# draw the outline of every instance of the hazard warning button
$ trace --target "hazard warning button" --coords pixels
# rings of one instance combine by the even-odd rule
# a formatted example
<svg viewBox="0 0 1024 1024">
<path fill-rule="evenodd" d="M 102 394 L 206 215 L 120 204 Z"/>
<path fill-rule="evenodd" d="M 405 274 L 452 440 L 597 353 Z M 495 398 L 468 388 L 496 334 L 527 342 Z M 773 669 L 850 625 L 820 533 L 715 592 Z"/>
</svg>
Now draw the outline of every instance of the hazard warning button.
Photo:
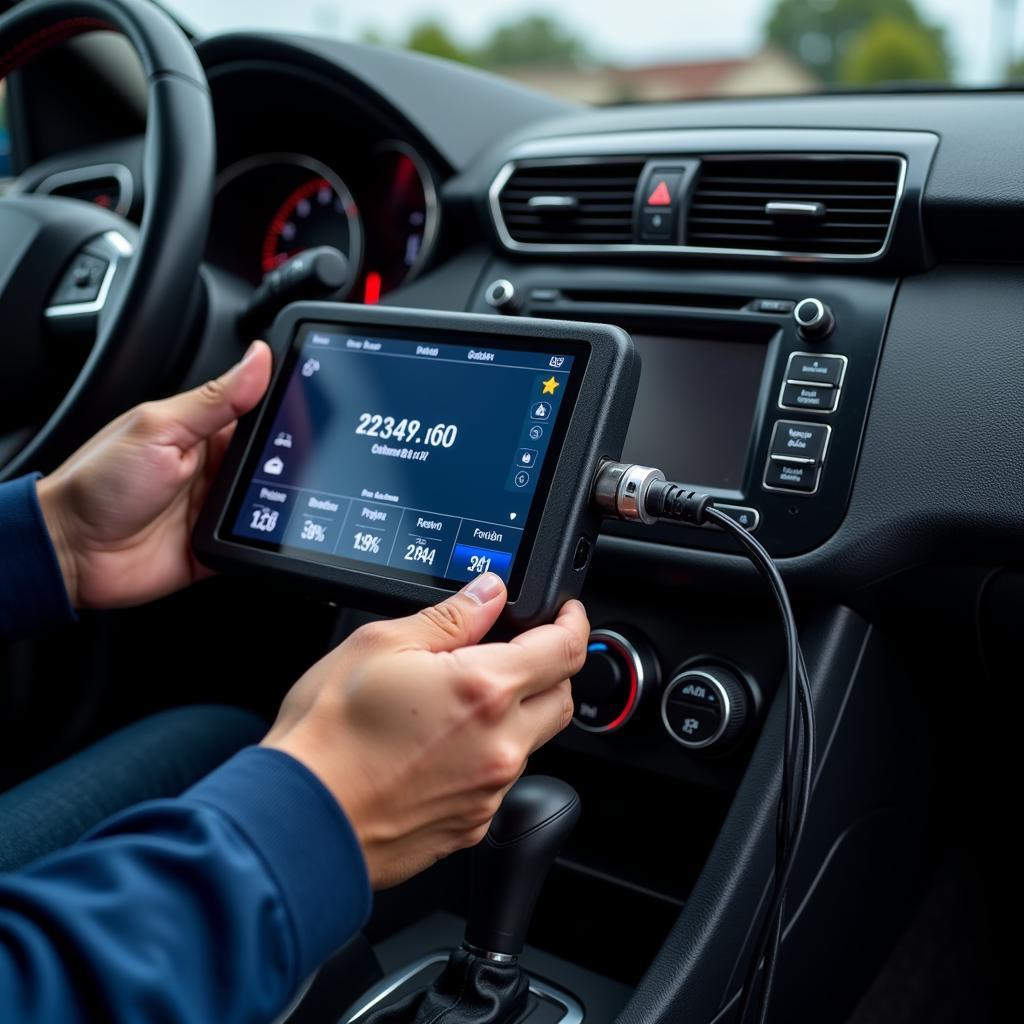
<svg viewBox="0 0 1024 1024">
<path fill-rule="evenodd" d="M 675 241 L 677 218 L 676 213 L 683 175 L 676 170 L 667 169 L 663 171 L 655 168 L 641 184 L 638 195 L 639 207 L 639 229 L 640 241 L 662 244 Z"/>
<path fill-rule="evenodd" d="M 634 196 L 635 241 L 662 248 L 683 244 L 684 220 L 683 210 L 700 166 L 700 160 L 682 157 L 649 160 L 640 176 Z"/>
<path fill-rule="evenodd" d="M 672 205 L 673 197 L 665 177 L 660 177 L 647 199 L 646 206 L 654 206 L 663 207 Z"/>
</svg>

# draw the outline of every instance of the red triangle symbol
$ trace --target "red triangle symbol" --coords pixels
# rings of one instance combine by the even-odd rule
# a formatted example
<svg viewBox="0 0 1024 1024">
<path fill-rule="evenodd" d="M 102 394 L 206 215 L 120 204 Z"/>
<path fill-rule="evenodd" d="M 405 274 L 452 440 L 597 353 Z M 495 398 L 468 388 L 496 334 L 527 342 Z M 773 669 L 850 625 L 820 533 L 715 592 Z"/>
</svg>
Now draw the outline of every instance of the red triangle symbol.
<svg viewBox="0 0 1024 1024">
<path fill-rule="evenodd" d="M 646 201 L 648 206 L 670 206 L 673 201 L 665 180 L 660 180 Z"/>
</svg>

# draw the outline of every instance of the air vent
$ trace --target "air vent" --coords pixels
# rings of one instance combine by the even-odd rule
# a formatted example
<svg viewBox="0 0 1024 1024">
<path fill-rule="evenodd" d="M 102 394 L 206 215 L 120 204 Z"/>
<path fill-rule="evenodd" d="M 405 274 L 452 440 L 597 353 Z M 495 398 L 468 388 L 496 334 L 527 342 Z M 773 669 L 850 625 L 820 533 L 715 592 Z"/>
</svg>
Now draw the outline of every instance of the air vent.
<svg viewBox="0 0 1024 1024">
<path fill-rule="evenodd" d="M 703 160 L 688 212 L 685 243 L 689 247 L 826 256 L 872 257 L 884 250 L 899 193 L 904 162 L 898 157 L 850 157 L 825 154 L 782 158 L 753 155 L 741 158 L 710 157 Z"/>
<path fill-rule="evenodd" d="M 644 160 L 614 161 L 520 164 L 513 169 L 498 194 L 500 216 L 508 236 L 513 242 L 526 244 L 589 245 L 630 244 L 633 240 L 633 206 L 635 189 L 644 165 Z"/>
</svg>

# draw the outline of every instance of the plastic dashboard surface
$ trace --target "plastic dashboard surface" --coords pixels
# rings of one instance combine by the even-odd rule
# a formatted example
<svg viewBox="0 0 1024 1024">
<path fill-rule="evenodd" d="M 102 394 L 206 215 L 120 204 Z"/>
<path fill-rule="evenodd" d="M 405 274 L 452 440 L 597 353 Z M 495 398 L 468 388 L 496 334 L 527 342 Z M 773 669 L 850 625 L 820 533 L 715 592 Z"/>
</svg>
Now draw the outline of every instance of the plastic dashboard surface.
<svg viewBox="0 0 1024 1024">
<path fill-rule="evenodd" d="M 1020 300 L 1024 271 L 997 261 L 1018 259 L 1024 224 L 1024 191 L 1020 184 L 1024 135 L 1006 128 L 1024 121 L 1024 93 L 1017 91 L 838 95 L 704 101 L 591 110 L 576 109 L 501 82 L 413 55 L 296 36 L 281 39 L 239 33 L 198 43 L 205 67 L 271 61 L 328 76 L 392 118 L 457 173 L 440 190 L 449 223 L 483 217 L 488 187 L 513 146 L 524 140 L 623 132 L 704 129 L 740 130 L 766 124 L 783 132 L 792 129 L 893 130 L 931 132 L 940 139 L 922 195 L 921 218 L 933 261 L 980 260 L 972 265 L 949 263 L 901 280 L 896 293 L 848 506 L 842 525 L 815 550 L 783 559 L 790 579 L 839 596 L 920 561 L 957 557 L 1019 559 L 1024 540 L 1018 439 L 1024 435 L 1024 371 L 1020 356 Z M 470 231 L 464 252 L 449 254 L 429 273 L 387 299 L 397 305 L 453 310 L 469 308 L 482 284 L 481 269 L 494 251 Z M 653 578 L 677 579 L 679 569 L 726 583 L 752 575 L 744 559 L 709 550 L 645 543 L 622 537 L 605 537 L 599 546 L 604 552 L 644 565 Z M 141 146 L 121 140 L 96 144 L 87 152 L 58 153 L 25 173 L 25 185 L 59 170 L 114 160 L 141 166 Z M 792 293 L 807 293 L 810 268 L 795 265 L 781 270 Z M 466 117 L 450 118 L 453 103 L 463 103 L 470 80 L 482 102 L 467 105 Z M 722 265 L 715 273 L 722 288 L 729 290 L 740 269 Z M 838 291 L 862 275 L 833 273 L 827 279 Z M 217 370 L 220 357 L 207 357 L 202 375 Z"/>
<path fill-rule="evenodd" d="M 577 319 L 617 324 L 635 336 L 642 358 L 644 335 L 660 336 L 668 349 L 695 337 L 711 348 L 742 343 L 762 351 L 763 367 L 755 384 L 756 399 L 725 414 L 743 419 L 743 426 L 690 412 L 701 391 L 710 392 L 710 400 L 728 408 L 740 383 L 715 377 L 651 384 L 659 368 L 649 360 L 641 371 L 640 399 L 633 420 L 648 420 L 646 436 L 661 435 L 650 450 L 630 435 L 624 458 L 671 472 L 671 465 L 659 465 L 654 452 L 673 453 L 679 466 L 709 464 L 705 450 L 717 448 L 718 435 L 727 426 L 743 433 L 740 474 L 729 489 L 714 487 L 712 480 L 682 476 L 685 485 L 710 492 L 724 503 L 753 509 L 760 519 L 756 535 L 775 557 L 799 555 L 823 544 L 841 525 L 850 496 L 885 327 L 895 289 L 895 281 L 860 277 L 843 281 L 824 274 L 799 278 L 780 272 L 731 274 L 727 279 L 711 272 L 566 267 L 549 263 L 527 267 L 499 260 L 489 267 L 486 278 L 508 278 L 526 298 L 524 311 L 534 316 Z M 784 423 L 799 423 L 828 438 L 813 491 L 788 490 L 767 480 L 773 437 Z M 841 366 L 837 405 L 832 411 L 781 408 L 783 383 L 794 374 L 798 353 L 808 353 L 807 362 Z M 833 307 L 838 325 L 831 337 L 813 344 L 799 337 L 791 315 L 753 312 L 748 307 L 760 297 L 793 301 L 813 293 Z M 682 547 L 734 551 L 733 541 L 716 530 L 666 525 L 644 527 L 614 522 L 604 524 L 603 533 Z M 739 309 L 711 309 L 715 301 L 734 301 Z M 677 305 L 688 292 L 694 294 L 693 306 Z M 708 307 L 698 306 L 702 294 Z"/>
</svg>

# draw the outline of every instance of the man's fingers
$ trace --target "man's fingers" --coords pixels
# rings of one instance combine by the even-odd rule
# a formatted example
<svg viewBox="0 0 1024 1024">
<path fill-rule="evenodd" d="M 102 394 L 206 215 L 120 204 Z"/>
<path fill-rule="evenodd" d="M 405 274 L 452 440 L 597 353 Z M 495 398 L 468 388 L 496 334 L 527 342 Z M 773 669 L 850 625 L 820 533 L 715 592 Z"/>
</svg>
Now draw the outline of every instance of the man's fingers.
<svg viewBox="0 0 1024 1024">
<path fill-rule="evenodd" d="M 520 705 L 521 726 L 524 730 L 524 734 L 521 738 L 531 754 L 555 737 L 570 723 L 573 713 L 571 686 L 567 679 L 557 685 L 524 700 Z"/>
<path fill-rule="evenodd" d="M 567 679 L 580 672 L 587 657 L 587 644 L 590 639 L 590 622 L 585 607 L 578 601 L 565 601 L 551 626 L 540 626 L 516 637 L 509 646 L 520 649 L 527 673 L 522 686 L 523 695 L 538 693 L 560 679 Z"/>
<path fill-rule="evenodd" d="M 477 644 L 493 626 L 505 604 L 507 593 L 501 578 L 492 573 L 484 573 L 456 594 L 440 603 L 426 608 L 409 617 L 393 620 L 379 628 L 383 636 L 394 637 L 401 650 L 423 650 L 435 652 L 446 652 Z"/>
<path fill-rule="evenodd" d="M 538 627 L 523 634 L 508 643 L 490 643 L 459 650 L 456 655 L 460 666 L 460 677 L 467 679 L 480 678 L 500 681 L 512 691 L 517 701 L 522 701 L 551 688 L 560 682 L 577 674 L 585 661 L 590 628 L 583 606 L 577 601 L 569 601 L 562 609 L 555 623 Z"/>
<path fill-rule="evenodd" d="M 156 416 L 155 424 L 160 442 L 187 449 L 218 432 L 252 409 L 264 395 L 270 380 L 272 357 L 266 342 L 258 341 L 252 344 L 241 361 L 219 377 L 197 388 L 150 405 Z"/>
</svg>

